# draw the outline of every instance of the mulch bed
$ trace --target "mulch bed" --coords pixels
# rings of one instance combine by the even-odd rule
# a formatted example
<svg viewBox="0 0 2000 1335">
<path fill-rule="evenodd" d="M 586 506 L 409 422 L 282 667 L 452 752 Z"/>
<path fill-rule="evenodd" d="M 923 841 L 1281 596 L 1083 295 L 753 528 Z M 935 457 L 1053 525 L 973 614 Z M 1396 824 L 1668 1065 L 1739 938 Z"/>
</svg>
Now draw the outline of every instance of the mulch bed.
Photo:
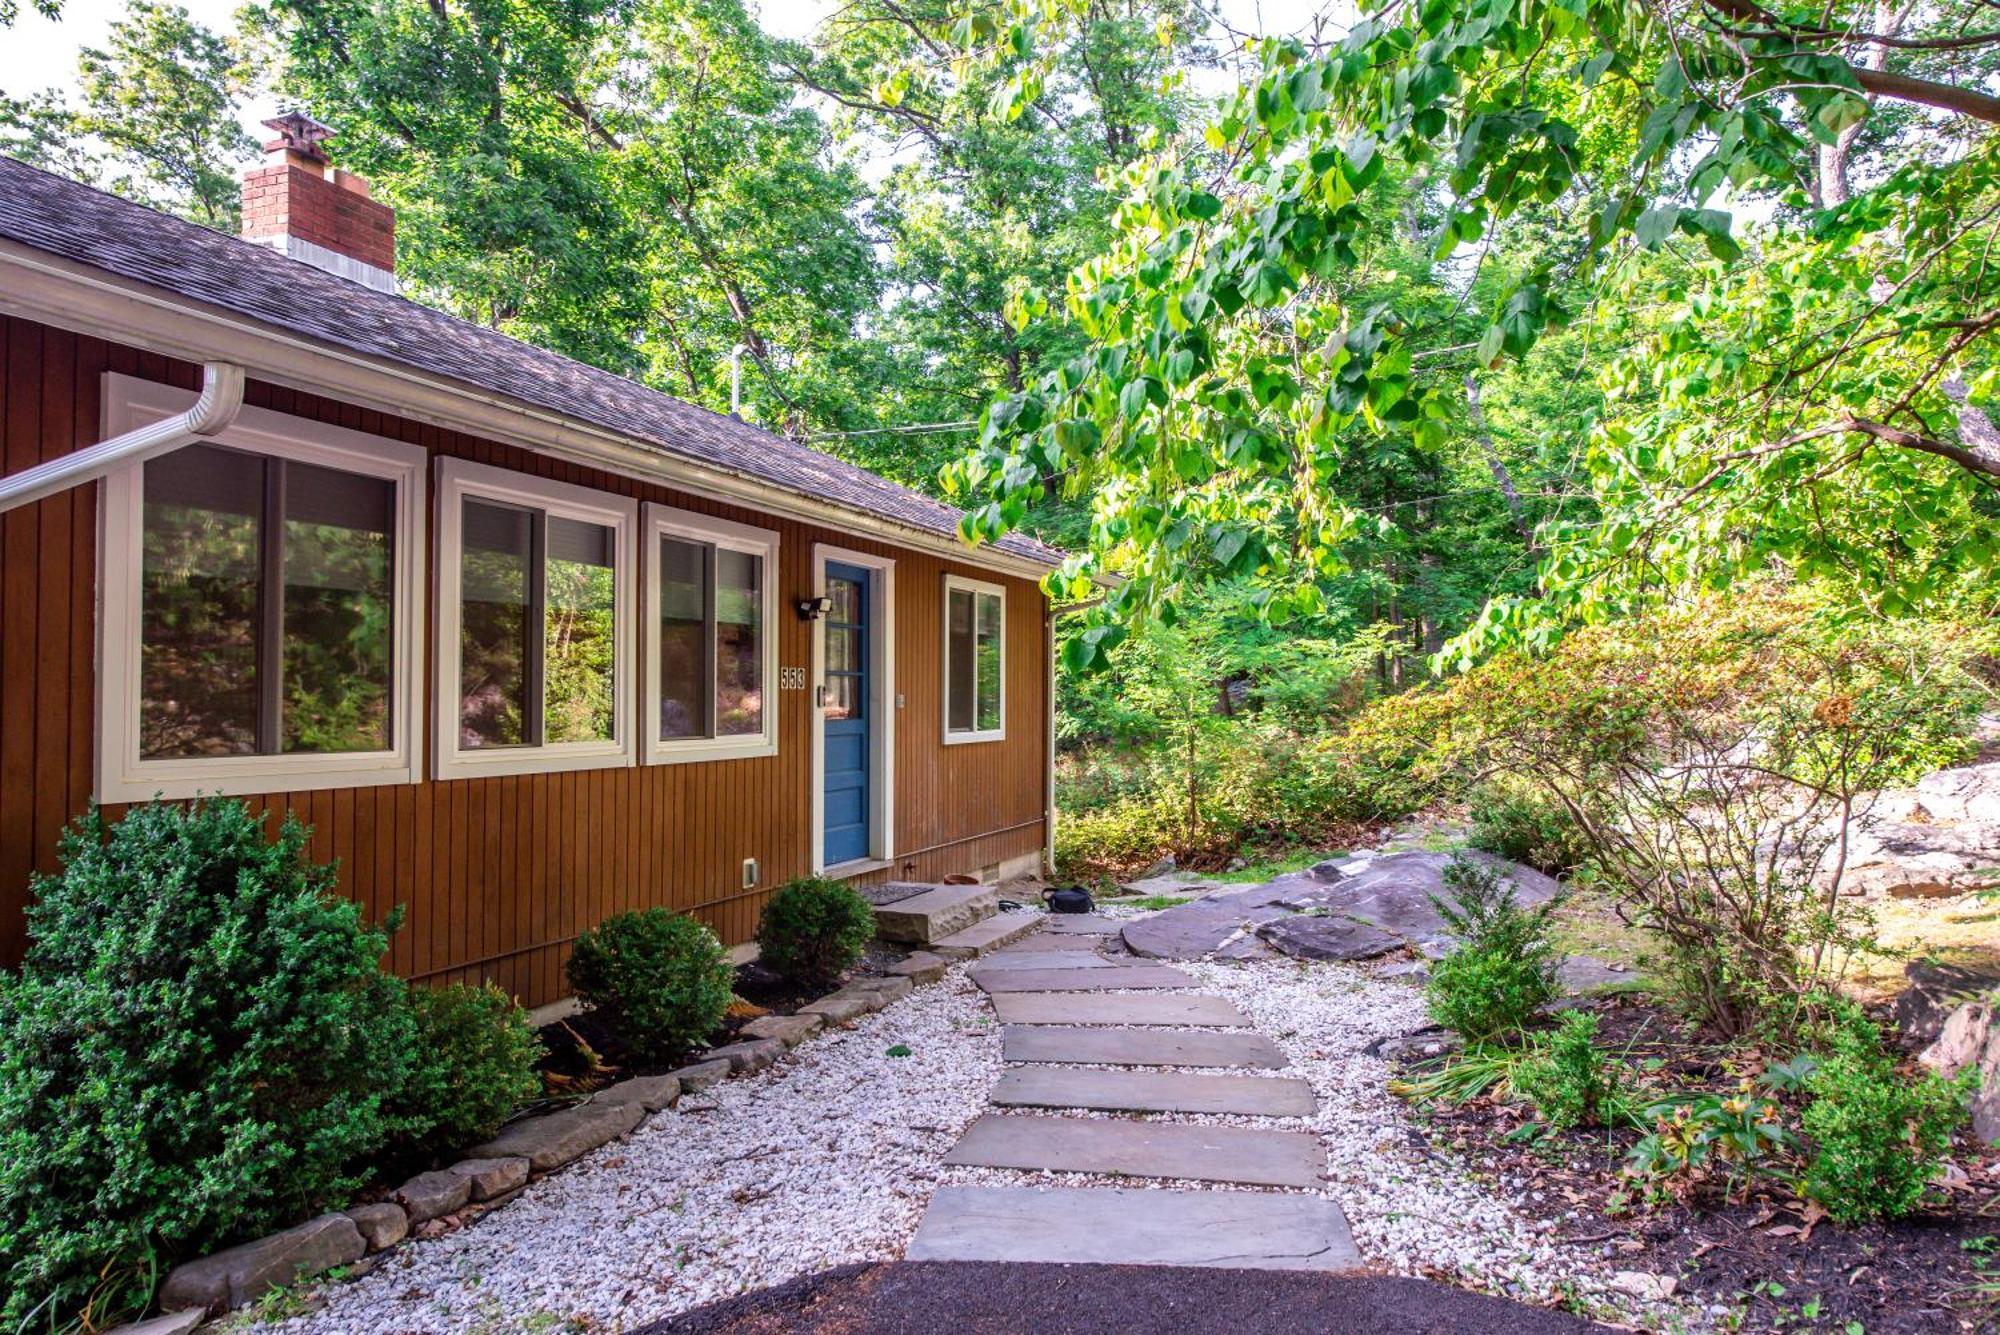
<svg viewBox="0 0 2000 1335">
<path fill-rule="evenodd" d="M 2000 1330 L 2000 1155 L 1961 1139 L 1952 1160 L 1965 1174 L 1946 1191 L 1944 1202 L 1898 1222 L 1839 1229 L 1777 1183 L 1732 1202 L 1710 1190 L 1694 1202 L 1645 1210 L 1616 1203 L 1626 1153 L 1639 1138 L 1637 1131 L 1592 1129 L 1525 1139 L 1511 1138 L 1533 1117 L 1520 1107 L 1483 1098 L 1456 1107 L 1440 1103 L 1423 1112 L 1428 1142 L 1462 1154 L 1481 1175 L 1504 1183 L 1527 1213 L 1557 1222 L 1568 1241 L 1602 1251 L 1612 1267 L 1676 1278 L 1678 1296 L 1743 1311 L 1741 1330 L 1862 1330 L 1869 1334 Z M 1676 1089 L 1730 1090 L 1744 1071 L 1718 1048 L 1696 1043 L 1670 1014 L 1639 997 L 1595 1001 L 1601 1046 L 1634 1062 L 1659 1061 L 1658 1082 Z"/>
</svg>

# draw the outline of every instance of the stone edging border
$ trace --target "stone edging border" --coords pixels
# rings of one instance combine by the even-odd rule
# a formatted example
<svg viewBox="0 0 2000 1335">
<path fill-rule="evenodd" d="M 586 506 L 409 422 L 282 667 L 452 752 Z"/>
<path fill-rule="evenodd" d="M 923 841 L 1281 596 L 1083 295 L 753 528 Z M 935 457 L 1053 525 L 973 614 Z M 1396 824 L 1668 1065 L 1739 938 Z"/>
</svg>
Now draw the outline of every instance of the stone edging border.
<svg viewBox="0 0 2000 1335">
<path fill-rule="evenodd" d="M 511 1202 L 533 1180 L 560 1169 L 597 1148 L 630 1134 L 649 1116 L 728 1077 L 762 1072 L 792 1048 L 825 1028 L 844 1027 L 911 994 L 915 986 L 941 980 L 952 961 L 919 950 L 879 975 L 858 979 L 788 1015 L 764 1015 L 743 1026 L 740 1040 L 707 1052 L 702 1059 L 664 1075 L 633 1077 L 593 1093 L 578 1104 L 508 1124 L 494 1139 L 468 1149 L 449 1167 L 417 1174 L 384 1200 L 322 1215 L 291 1228 L 178 1265 L 168 1273 L 157 1298 L 164 1315 L 119 1328 L 108 1335 L 184 1335 L 213 1315 L 257 1301 L 268 1292 L 345 1265 L 363 1273 L 425 1224 L 475 1205 L 480 1216 Z"/>
</svg>

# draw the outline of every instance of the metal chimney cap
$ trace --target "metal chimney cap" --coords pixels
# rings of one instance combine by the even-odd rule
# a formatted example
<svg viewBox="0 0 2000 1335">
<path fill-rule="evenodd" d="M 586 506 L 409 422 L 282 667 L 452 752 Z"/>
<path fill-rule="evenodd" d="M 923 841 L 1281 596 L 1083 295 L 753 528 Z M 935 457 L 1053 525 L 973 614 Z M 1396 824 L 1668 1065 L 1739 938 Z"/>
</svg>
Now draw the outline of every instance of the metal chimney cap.
<svg viewBox="0 0 2000 1335">
<path fill-rule="evenodd" d="M 322 145 L 334 136 L 333 129 L 302 111 L 295 109 L 266 120 L 261 124 L 278 132 L 278 138 L 263 145 L 267 152 L 283 151 L 296 154 L 318 162 L 327 161 Z"/>
</svg>

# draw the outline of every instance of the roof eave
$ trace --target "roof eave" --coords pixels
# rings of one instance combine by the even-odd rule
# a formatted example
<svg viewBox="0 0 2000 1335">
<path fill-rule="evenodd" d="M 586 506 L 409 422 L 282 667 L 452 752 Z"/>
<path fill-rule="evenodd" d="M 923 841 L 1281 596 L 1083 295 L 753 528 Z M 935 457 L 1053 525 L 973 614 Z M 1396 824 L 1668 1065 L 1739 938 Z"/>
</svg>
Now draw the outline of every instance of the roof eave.
<svg viewBox="0 0 2000 1335">
<path fill-rule="evenodd" d="M 542 453 L 714 499 L 874 538 L 997 572 L 1038 579 L 1058 564 L 963 541 L 871 512 L 800 495 L 753 476 L 667 453 L 656 446 L 463 382 L 348 350 L 6 239 L 0 239 L 0 312 L 184 360 L 232 362 L 262 380 L 402 417 L 521 445 Z"/>
</svg>

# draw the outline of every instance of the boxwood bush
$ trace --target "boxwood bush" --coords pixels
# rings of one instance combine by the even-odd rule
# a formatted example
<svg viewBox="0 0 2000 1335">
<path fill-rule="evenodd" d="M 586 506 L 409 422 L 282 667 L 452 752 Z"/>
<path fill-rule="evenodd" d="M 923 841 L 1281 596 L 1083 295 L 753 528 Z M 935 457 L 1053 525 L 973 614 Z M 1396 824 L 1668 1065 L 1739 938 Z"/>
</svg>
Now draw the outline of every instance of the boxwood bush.
<svg viewBox="0 0 2000 1335">
<path fill-rule="evenodd" d="M 761 962 L 788 979 L 809 987 L 829 985 L 856 963 L 875 930 L 873 909 L 866 899 L 842 882 L 807 876 L 782 885 L 765 904 L 757 931 Z"/>
<path fill-rule="evenodd" d="M 1475 1044 L 1521 1028 L 1532 1020 L 1542 1006 L 1560 995 L 1555 976 L 1557 958 L 1550 936 L 1551 904 L 1525 909 L 1518 904 L 1512 879 L 1494 866 L 1463 854 L 1455 856 L 1442 874 L 1447 896 L 1432 901 L 1460 944 L 1434 966 L 1426 991 L 1431 1018 Z"/>
<path fill-rule="evenodd" d="M 612 915 L 577 938 L 567 966 L 568 979 L 580 1000 L 600 1015 L 630 1056 L 644 1063 L 672 1059 L 707 1038 L 719 1025 L 733 993 L 734 973 L 714 932 L 693 919 L 656 907 Z"/>
<path fill-rule="evenodd" d="M 152 1267 L 298 1221 L 345 1198 L 366 1176 L 365 1163 L 396 1126 L 388 1105 L 408 1078 L 415 1026 L 401 983 L 378 969 L 389 932 L 365 923 L 356 904 L 333 895 L 334 871 L 306 860 L 306 829 L 288 816 L 274 841 L 240 801 L 142 805 L 109 827 L 94 809 L 63 835 L 60 875 L 36 878 L 24 966 L 0 990 L 0 1326 L 61 1328 L 87 1309 L 95 1325 L 147 1299 Z"/>
<path fill-rule="evenodd" d="M 542 1080 L 534 1068 L 545 1050 L 524 1009 L 491 982 L 480 986 L 452 985 L 436 988 L 411 988 L 408 995 L 415 1028 L 415 1051 L 411 1073 L 395 1109 L 401 1126 L 400 1147 L 413 1156 L 430 1156 L 464 1148 L 492 1137 L 518 1105 L 542 1093 Z"/>
</svg>

